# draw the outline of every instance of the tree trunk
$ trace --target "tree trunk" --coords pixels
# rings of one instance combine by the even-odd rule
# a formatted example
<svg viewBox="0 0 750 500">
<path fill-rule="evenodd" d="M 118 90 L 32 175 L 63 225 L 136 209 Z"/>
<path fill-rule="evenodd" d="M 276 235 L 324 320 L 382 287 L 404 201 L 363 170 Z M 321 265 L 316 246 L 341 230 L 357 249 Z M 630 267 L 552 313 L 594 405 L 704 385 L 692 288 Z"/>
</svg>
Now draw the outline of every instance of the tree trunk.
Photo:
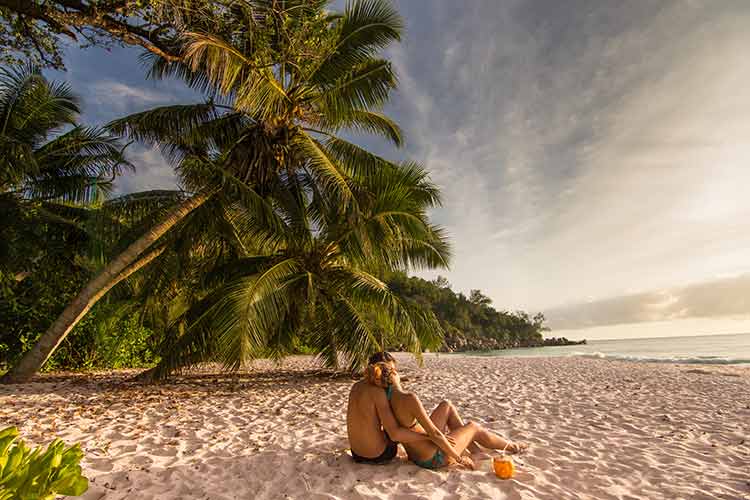
<svg viewBox="0 0 750 500">
<path fill-rule="evenodd" d="M 147 262 L 145 258 L 136 263 L 137 257 L 193 210 L 203 204 L 212 194 L 205 193 L 196 195 L 184 201 L 114 259 L 95 277 L 85 286 L 29 351 L 24 354 L 20 361 L 0 379 L 0 383 L 23 383 L 31 379 L 35 373 L 39 371 L 58 346 L 88 311 L 108 290 L 157 256 L 161 251 L 149 253 L 146 257 L 151 257 Z"/>
</svg>

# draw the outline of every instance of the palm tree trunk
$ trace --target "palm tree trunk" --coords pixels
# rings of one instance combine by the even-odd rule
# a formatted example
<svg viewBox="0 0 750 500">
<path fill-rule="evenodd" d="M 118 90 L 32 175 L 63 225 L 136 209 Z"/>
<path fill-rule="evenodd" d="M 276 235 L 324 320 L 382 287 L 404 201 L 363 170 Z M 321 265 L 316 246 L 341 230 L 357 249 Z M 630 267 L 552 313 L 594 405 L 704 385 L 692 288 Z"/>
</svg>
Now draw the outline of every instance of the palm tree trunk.
<svg viewBox="0 0 750 500">
<path fill-rule="evenodd" d="M 212 193 L 204 193 L 193 196 L 184 201 L 114 259 L 95 277 L 87 284 L 28 352 L 0 379 L 0 383 L 21 383 L 30 380 L 33 375 L 38 372 L 63 340 L 96 302 L 112 287 L 155 258 L 161 251 L 150 253 L 136 263 L 137 257 L 193 210 L 201 205 L 210 197 Z"/>
</svg>

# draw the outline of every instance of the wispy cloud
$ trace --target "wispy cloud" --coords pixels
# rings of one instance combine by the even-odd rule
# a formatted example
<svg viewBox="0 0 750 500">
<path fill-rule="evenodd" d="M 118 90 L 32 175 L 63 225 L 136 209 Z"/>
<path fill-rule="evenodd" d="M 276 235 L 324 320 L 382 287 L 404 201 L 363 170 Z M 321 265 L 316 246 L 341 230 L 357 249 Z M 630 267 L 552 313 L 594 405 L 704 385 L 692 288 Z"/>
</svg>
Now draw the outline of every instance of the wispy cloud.
<svg viewBox="0 0 750 500">
<path fill-rule="evenodd" d="M 750 313 L 750 273 L 738 276 L 712 280 L 686 286 L 629 295 L 600 300 L 553 309 L 547 312 L 547 317 L 551 326 L 556 329 L 578 329 L 608 325 L 677 320 L 689 318 L 709 318 L 748 317 Z"/>
<path fill-rule="evenodd" d="M 750 129 L 750 94 L 742 82 L 750 79 L 750 62 L 745 54 L 750 38 L 745 27 L 750 18 L 750 4 L 742 2 L 715 4 L 692 2 L 516 2 L 428 3 L 401 2 L 411 26 L 407 42 L 393 53 L 403 84 L 393 110 L 406 125 L 411 152 L 425 162 L 445 191 L 446 207 L 435 214 L 453 235 L 457 255 L 449 278 L 459 289 L 484 288 L 501 307 L 547 308 L 567 303 L 677 285 L 747 270 L 746 254 L 750 244 L 750 206 L 743 202 L 742 186 L 750 180 L 750 148 L 745 146 Z"/>
<path fill-rule="evenodd" d="M 128 149 L 128 157 L 135 167 L 135 172 L 131 174 L 125 174 L 117 180 L 117 193 L 126 193 L 159 189 L 176 189 L 178 184 L 177 179 L 172 168 L 164 158 L 158 148 L 145 147 L 135 144 Z"/>
<path fill-rule="evenodd" d="M 111 108 L 123 110 L 128 109 L 133 105 L 140 106 L 149 106 L 169 102 L 172 98 L 163 91 L 128 85 L 124 83 L 108 79 L 94 82 L 88 86 L 87 100 L 96 105 L 106 105 Z"/>
<path fill-rule="evenodd" d="M 137 85 L 125 83 L 108 78 L 91 82 L 85 85 L 83 108 L 88 119 L 95 122 L 102 123 L 133 113 L 143 111 L 150 108 L 176 103 L 177 96 L 171 95 L 165 91 L 145 84 Z"/>
</svg>

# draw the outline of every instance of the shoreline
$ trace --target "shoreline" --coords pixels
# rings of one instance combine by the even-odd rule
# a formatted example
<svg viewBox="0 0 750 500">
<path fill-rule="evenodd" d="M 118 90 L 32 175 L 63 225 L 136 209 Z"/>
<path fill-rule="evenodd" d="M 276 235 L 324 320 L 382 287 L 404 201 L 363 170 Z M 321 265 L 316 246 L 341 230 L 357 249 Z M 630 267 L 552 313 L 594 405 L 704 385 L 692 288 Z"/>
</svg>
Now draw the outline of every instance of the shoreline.
<svg viewBox="0 0 750 500">
<path fill-rule="evenodd" d="M 553 358 L 595 360 L 616 363 L 625 363 L 639 365 L 644 364 L 649 365 L 676 366 L 695 369 L 705 368 L 711 370 L 725 368 L 731 368 L 738 369 L 741 375 L 745 375 L 750 376 L 750 362 L 681 362 L 668 359 L 661 360 L 647 359 L 629 359 L 625 356 L 588 354 L 589 353 L 573 353 L 557 355 L 540 354 L 520 355 L 497 355 L 486 353 L 483 351 L 469 351 L 465 352 L 452 352 L 428 353 L 460 357 L 461 356 L 484 359 L 489 358 L 518 359 L 540 359 Z"/>
<path fill-rule="evenodd" d="M 17 426 L 29 444 L 46 444 L 56 435 L 68 442 L 81 442 L 85 453 L 83 467 L 92 484 L 84 499 L 162 498 L 166 499 L 297 498 L 418 498 L 601 499 L 630 497 L 647 498 L 744 498 L 750 495 L 747 472 L 750 468 L 750 369 L 672 364 L 633 363 L 586 358 L 473 356 L 462 353 L 425 354 L 425 368 L 418 368 L 410 355 L 396 354 L 407 388 L 417 392 L 429 412 L 442 399 L 451 399 L 466 419 L 475 420 L 509 438 L 531 442 L 531 450 L 517 460 L 517 476 L 508 482 L 496 479 L 485 462 L 477 472 L 451 468 L 434 472 L 419 468 L 403 459 L 382 467 L 355 464 L 349 456 L 344 424 L 347 392 L 354 380 L 322 373 L 310 357 L 294 356 L 280 365 L 260 360 L 236 376 L 214 373 L 209 365 L 162 385 L 144 386 L 126 381 L 138 370 L 74 374 L 46 374 L 29 384 L 0 387 L 0 422 Z"/>
</svg>

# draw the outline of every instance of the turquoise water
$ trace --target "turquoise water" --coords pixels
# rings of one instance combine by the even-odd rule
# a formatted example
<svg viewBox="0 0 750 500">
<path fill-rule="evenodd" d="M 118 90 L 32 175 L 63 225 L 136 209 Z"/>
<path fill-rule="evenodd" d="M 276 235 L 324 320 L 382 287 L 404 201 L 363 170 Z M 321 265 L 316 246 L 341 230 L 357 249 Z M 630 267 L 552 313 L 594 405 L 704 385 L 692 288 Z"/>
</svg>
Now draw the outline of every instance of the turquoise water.
<svg viewBox="0 0 750 500">
<path fill-rule="evenodd" d="M 593 340 L 584 345 L 514 349 L 465 353 L 464 354 L 487 356 L 578 356 L 608 359 L 649 362 L 705 364 L 750 364 L 750 334 L 734 334 L 732 335 L 714 335 L 608 340 Z"/>
</svg>

